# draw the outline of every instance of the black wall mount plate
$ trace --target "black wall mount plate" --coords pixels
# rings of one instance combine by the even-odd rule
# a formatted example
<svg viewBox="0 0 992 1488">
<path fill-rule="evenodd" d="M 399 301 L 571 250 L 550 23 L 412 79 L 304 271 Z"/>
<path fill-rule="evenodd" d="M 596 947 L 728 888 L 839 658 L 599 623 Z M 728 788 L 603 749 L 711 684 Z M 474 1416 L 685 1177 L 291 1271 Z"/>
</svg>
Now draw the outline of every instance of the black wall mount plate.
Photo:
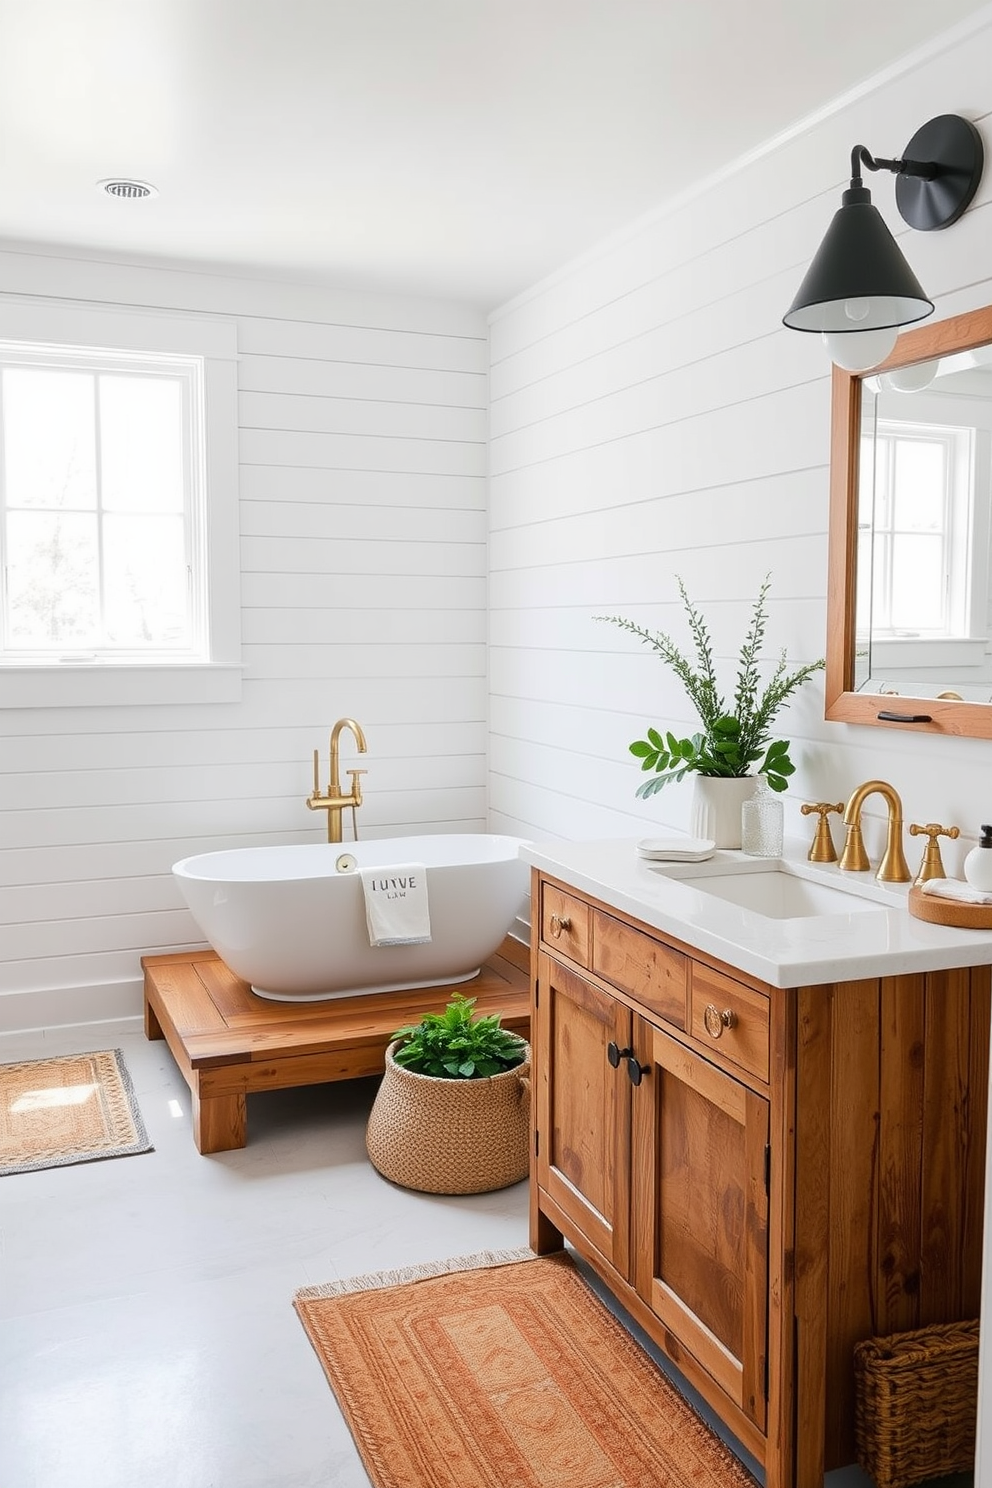
<svg viewBox="0 0 992 1488">
<path fill-rule="evenodd" d="M 915 133 L 903 152 L 903 159 L 935 163 L 939 170 L 932 180 L 899 174 L 895 186 L 896 203 L 901 216 L 914 230 L 929 231 L 946 228 L 958 220 L 970 204 L 981 181 L 984 163 L 983 140 L 974 124 L 958 115 L 946 114 L 930 120 Z"/>
</svg>

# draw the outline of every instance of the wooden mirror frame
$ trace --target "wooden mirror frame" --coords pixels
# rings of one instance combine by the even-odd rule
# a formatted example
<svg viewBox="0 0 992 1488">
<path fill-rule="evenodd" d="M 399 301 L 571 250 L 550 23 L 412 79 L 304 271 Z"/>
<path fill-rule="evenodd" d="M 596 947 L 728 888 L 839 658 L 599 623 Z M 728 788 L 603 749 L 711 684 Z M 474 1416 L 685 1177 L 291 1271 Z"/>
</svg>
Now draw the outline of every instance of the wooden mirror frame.
<svg viewBox="0 0 992 1488">
<path fill-rule="evenodd" d="M 863 377 L 992 343 L 992 306 L 907 331 L 900 335 L 892 355 L 870 373 L 850 373 L 834 365 L 832 379 L 825 711 L 826 720 L 966 737 L 992 738 L 992 704 L 854 691 L 856 585 L 855 580 Z"/>
</svg>

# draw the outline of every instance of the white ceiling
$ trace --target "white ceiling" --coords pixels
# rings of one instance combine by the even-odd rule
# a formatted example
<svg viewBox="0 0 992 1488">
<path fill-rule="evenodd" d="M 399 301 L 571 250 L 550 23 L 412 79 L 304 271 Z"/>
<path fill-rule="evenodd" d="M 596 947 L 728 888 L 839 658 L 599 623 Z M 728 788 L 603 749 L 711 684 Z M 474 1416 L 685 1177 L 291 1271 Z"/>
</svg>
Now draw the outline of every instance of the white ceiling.
<svg viewBox="0 0 992 1488">
<path fill-rule="evenodd" d="M 983 6 L 963 0 L 741 0 L 0 0 L 0 238 L 255 268 L 343 285 L 356 284 L 469 300 L 491 309 L 678 191 L 746 152 Z M 153 183 L 161 194 L 143 203 L 119 203 L 96 189 L 99 179 L 129 175 Z"/>
</svg>

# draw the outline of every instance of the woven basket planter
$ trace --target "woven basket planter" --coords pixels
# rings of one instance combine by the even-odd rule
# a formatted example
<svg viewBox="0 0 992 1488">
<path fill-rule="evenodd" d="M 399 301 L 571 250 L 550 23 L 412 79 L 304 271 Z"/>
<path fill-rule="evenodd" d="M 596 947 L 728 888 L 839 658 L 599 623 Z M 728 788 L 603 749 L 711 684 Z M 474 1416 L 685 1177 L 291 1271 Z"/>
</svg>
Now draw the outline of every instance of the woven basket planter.
<svg viewBox="0 0 992 1488">
<path fill-rule="evenodd" d="M 529 1172 L 530 1061 L 528 1056 L 522 1064 L 493 1077 L 476 1079 L 443 1079 L 412 1072 L 394 1062 L 395 1042 L 387 1048 L 385 1073 L 370 1114 L 366 1139 L 369 1158 L 376 1169 L 390 1181 L 407 1188 L 436 1194 L 467 1194 L 494 1191 L 523 1180 Z"/>
<path fill-rule="evenodd" d="M 854 1348 L 856 1391 L 856 1438 L 859 1463 L 880 1488 L 903 1488 L 928 1479 L 971 1470 L 974 1465 L 977 1407 L 979 1322 L 967 1321 L 946 1325 L 938 1325 L 864 1341 Z"/>
</svg>

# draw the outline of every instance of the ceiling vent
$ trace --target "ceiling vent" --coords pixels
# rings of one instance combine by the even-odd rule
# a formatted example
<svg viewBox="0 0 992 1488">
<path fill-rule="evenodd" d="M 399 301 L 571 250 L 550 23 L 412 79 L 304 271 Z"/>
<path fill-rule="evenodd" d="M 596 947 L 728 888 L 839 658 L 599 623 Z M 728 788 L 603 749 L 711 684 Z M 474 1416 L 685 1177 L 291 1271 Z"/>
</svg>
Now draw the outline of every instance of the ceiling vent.
<svg viewBox="0 0 992 1488">
<path fill-rule="evenodd" d="M 99 181 L 98 186 L 107 194 L 118 199 L 131 200 L 138 200 L 156 196 L 158 193 L 156 188 L 148 183 L 137 180 L 125 178 L 115 178 Z"/>
</svg>

